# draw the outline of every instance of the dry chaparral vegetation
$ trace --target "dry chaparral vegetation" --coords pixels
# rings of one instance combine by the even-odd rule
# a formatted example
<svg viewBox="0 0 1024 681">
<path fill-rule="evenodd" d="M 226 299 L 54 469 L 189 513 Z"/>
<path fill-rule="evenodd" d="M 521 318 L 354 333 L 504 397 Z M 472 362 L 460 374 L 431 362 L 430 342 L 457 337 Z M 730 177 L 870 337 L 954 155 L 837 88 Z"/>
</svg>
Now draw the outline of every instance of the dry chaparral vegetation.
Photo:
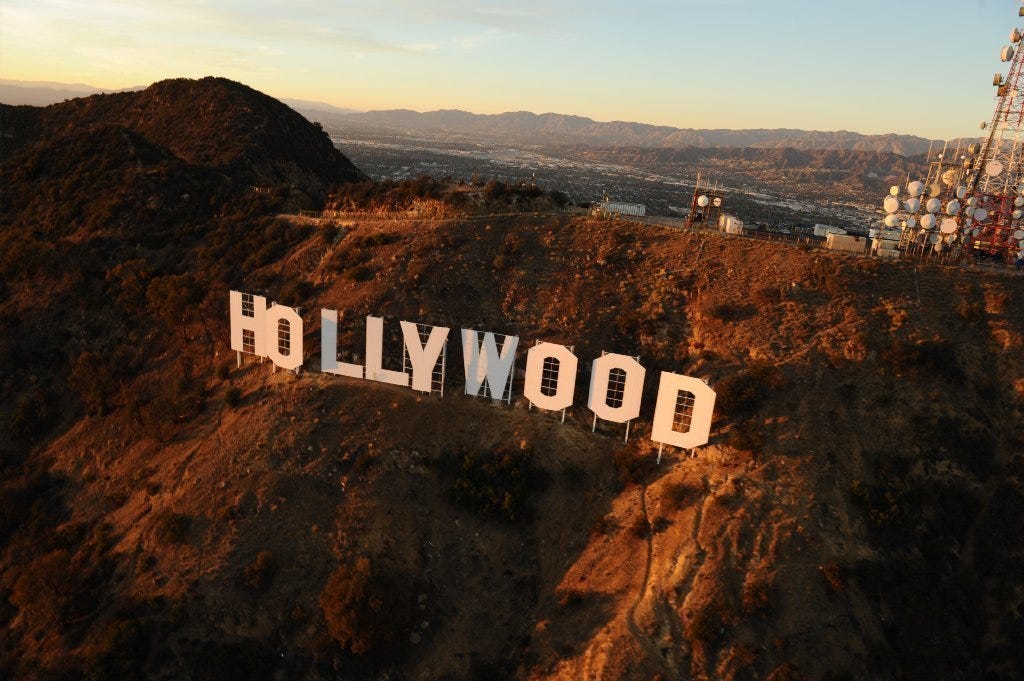
<svg viewBox="0 0 1024 681">
<path fill-rule="evenodd" d="M 586 218 L 530 215 L 420 220 L 370 217 L 323 229 L 271 217 L 284 194 L 250 194 L 188 171 L 157 147 L 152 168 L 128 127 L 81 138 L 84 145 L 103 144 L 112 161 L 103 175 L 128 187 L 122 203 L 81 196 L 86 221 L 93 206 L 107 216 L 66 230 L 44 221 L 47 207 L 19 197 L 0 224 L 0 239 L 21 246 L 25 261 L 6 259 L 0 300 L 3 476 L 0 480 L 0 673 L 12 678 L 813 679 L 1016 678 L 1024 666 L 1024 503 L 1021 411 L 1024 406 L 1024 281 L 841 257 L 801 249 Z M 359 356 L 365 315 L 385 315 L 387 367 L 401 361 L 397 319 L 521 335 L 523 353 L 535 339 L 574 345 L 581 362 L 575 405 L 566 417 L 527 409 L 519 394 L 510 407 L 461 395 L 461 352 L 453 336 L 445 398 L 317 372 L 320 307 L 339 310 L 340 348 Z M 227 292 L 234 287 L 302 306 L 308 362 L 298 376 L 250 359 L 238 369 L 228 348 Z M 720 395 L 711 443 L 692 454 L 668 449 L 660 465 L 647 435 L 660 370 L 705 377 Z M 643 413 L 624 445 L 622 426 L 592 425 L 585 404 L 588 362 L 604 350 L 639 356 L 648 371 Z M 224 198 L 214 209 L 183 208 L 154 229 L 131 213 L 168 183 L 188 180 L 195 196 Z M 55 191 L 67 172 L 42 173 L 46 148 L 32 146 L 14 158 L 12 196 L 27 198 L 29 185 Z M 63 258 L 33 258 L 29 239 Z M 139 167 L 167 180 L 151 186 Z"/>
</svg>

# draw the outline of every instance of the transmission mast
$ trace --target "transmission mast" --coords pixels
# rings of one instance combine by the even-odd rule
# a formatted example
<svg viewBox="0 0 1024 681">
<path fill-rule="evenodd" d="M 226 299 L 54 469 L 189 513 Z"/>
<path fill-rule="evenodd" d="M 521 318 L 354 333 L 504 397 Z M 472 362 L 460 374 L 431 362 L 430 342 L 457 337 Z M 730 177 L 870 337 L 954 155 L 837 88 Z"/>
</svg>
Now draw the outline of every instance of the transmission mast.
<svg viewBox="0 0 1024 681">
<path fill-rule="evenodd" d="M 1024 128 L 1024 53 L 1021 30 L 1015 27 L 1010 34 L 1010 44 L 1002 49 L 1001 60 L 1010 65 L 1007 75 L 995 74 L 993 84 L 997 89 L 997 105 L 991 122 L 983 122 L 981 127 L 988 132 L 983 141 L 963 148 L 958 143 L 953 151 L 948 142 L 934 160 L 929 156 L 929 170 L 925 181 L 909 181 L 902 200 L 900 187 L 892 187 L 884 202 L 886 237 L 898 234 L 900 249 L 929 248 L 938 253 L 957 244 L 967 253 L 985 254 L 1005 261 L 1024 247 Z M 1024 7 L 1020 7 L 1017 14 L 1024 18 Z"/>
</svg>

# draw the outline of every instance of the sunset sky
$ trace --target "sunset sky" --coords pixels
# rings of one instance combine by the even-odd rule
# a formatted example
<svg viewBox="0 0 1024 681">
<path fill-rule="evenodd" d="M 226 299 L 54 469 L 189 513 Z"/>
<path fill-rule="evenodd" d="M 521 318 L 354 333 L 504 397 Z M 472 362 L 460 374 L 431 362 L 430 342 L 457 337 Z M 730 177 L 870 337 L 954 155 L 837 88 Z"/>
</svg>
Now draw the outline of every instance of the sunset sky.
<svg viewBox="0 0 1024 681">
<path fill-rule="evenodd" d="M 407 108 L 422 110 L 457 108 L 483 113 L 522 110 L 578 114 L 601 120 L 624 120 L 698 128 L 793 128 L 905 133 L 941 137 L 977 134 L 979 121 L 991 118 L 994 102 L 993 73 L 1007 70 L 998 55 L 1013 25 L 1024 26 L 1012 0 L 860 0 L 851 3 L 826 0 L 671 0 L 572 2 L 465 0 L 372 0 L 341 2 L 135 2 L 44 0 L 1 0 L 0 5 L 0 78 L 81 83 L 107 88 L 133 87 L 169 77 L 227 76 L 275 96 L 318 100 L 356 109 Z"/>
</svg>

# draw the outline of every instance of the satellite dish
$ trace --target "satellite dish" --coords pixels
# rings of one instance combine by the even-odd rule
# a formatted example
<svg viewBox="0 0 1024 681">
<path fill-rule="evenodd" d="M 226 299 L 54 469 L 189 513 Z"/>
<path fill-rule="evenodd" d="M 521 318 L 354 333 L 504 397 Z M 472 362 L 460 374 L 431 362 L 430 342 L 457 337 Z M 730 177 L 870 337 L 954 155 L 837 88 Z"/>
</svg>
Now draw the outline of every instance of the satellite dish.
<svg viewBox="0 0 1024 681">
<path fill-rule="evenodd" d="M 936 197 L 940 196 L 942 192 L 942 186 L 937 182 L 930 185 L 928 189 L 930 197 Z"/>
<path fill-rule="evenodd" d="M 906 219 L 906 228 L 912 229 L 917 226 L 917 221 L 915 217 L 911 216 Z"/>
<path fill-rule="evenodd" d="M 929 230 L 935 227 L 937 221 L 935 215 L 930 213 L 923 216 L 921 220 L 921 225 L 924 229 Z"/>
<path fill-rule="evenodd" d="M 980 229 L 976 228 L 974 228 L 971 233 L 973 237 L 977 237 L 980 233 Z"/>
<path fill-rule="evenodd" d="M 954 169 L 949 169 L 942 174 L 941 179 L 944 185 L 948 187 L 952 187 L 955 183 L 957 179 L 957 171 Z"/>
<path fill-rule="evenodd" d="M 933 233 L 928 237 L 928 241 L 932 244 L 938 244 L 941 239 L 940 235 L 939 234 L 935 234 Z"/>
<path fill-rule="evenodd" d="M 1018 242 L 1019 247 L 1024 248 L 1024 239 L 1023 239 Z"/>
<path fill-rule="evenodd" d="M 978 202 L 977 197 L 972 197 L 967 201 L 968 206 L 973 207 L 971 208 L 976 207 Z"/>
<path fill-rule="evenodd" d="M 983 209 L 976 209 L 974 212 L 974 218 L 977 222 L 981 222 L 985 221 L 988 217 L 988 212 Z"/>
<path fill-rule="evenodd" d="M 984 130 L 987 128 L 988 124 L 988 122 L 986 121 L 982 121 L 980 125 L 980 129 Z"/>
<path fill-rule="evenodd" d="M 957 198 L 963 200 L 966 196 L 966 187 L 960 184 L 956 189 L 955 193 Z"/>
<path fill-rule="evenodd" d="M 897 186 L 891 186 L 890 189 L 890 195 L 893 196 L 898 196 L 899 192 L 899 187 Z"/>
<path fill-rule="evenodd" d="M 967 149 L 968 153 L 972 155 L 976 155 L 979 153 L 981 148 L 979 143 L 973 143 Z"/>
<path fill-rule="evenodd" d="M 1017 209 L 1019 210 L 1015 210 L 1012 214 L 1013 219 L 1017 220 L 1021 219 L 1022 216 L 1024 216 L 1024 211 Z"/>
<path fill-rule="evenodd" d="M 713 205 L 716 207 L 720 207 L 722 204 L 722 199 L 718 197 L 716 197 L 713 201 Z"/>
<path fill-rule="evenodd" d="M 907 210 L 912 213 L 916 213 L 920 208 L 921 203 L 919 198 L 912 198 L 905 202 L 905 206 Z"/>
<path fill-rule="evenodd" d="M 940 231 L 944 234 L 952 234 L 956 232 L 958 227 L 955 219 L 951 218 L 944 218 L 940 226 Z"/>
<path fill-rule="evenodd" d="M 1021 41 L 1022 35 L 1019 29 L 1015 27 L 1010 34 L 1010 42 L 1015 44 Z"/>
<path fill-rule="evenodd" d="M 1002 49 L 1000 57 L 1003 62 L 1008 62 L 1012 60 L 1014 55 L 1014 48 L 1011 46 L 1006 46 Z"/>
<path fill-rule="evenodd" d="M 953 199 L 947 204 L 946 209 L 946 213 L 951 216 L 959 214 L 961 208 L 961 204 L 957 199 Z"/>
<path fill-rule="evenodd" d="M 987 163 L 985 167 L 985 171 L 987 175 L 993 177 L 997 176 L 1003 172 L 1004 167 L 1001 161 L 996 160 L 992 160 Z"/>
<path fill-rule="evenodd" d="M 887 227 L 892 228 L 896 228 L 899 224 L 899 219 L 896 215 L 890 214 L 884 219 L 884 223 Z"/>
<path fill-rule="evenodd" d="M 917 197 L 921 195 L 924 191 L 925 187 L 924 183 L 919 181 L 915 181 L 910 183 L 909 182 L 907 189 L 909 194 L 913 197 Z"/>
<path fill-rule="evenodd" d="M 932 198 L 927 201 L 926 208 L 927 212 L 931 213 L 935 213 L 941 210 L 941 201 L 937 198 Z"/>
<path fill-rule="evenodd" d="M 707 207 L 710 202 L 709 198 L 705 195 L 701 195 L 697 200 L 697 204 L 702 208 Z"/>
<path fill-rule="evenodd" d="M 950 234 L 945 237 L 945 241 L 947 244 L 951 244 L 955 242 L 956 238 L 956 234 Z"/>
<path fill-rule="evenodd" d="M 1020 196 L 1018 196 L 1014 201 L 1014 206 L 1016 207 L 1020 207 L 1024 206 L 1024 197 Z"/>
<path fill-rule="evenodd" d="M 1024 230 L 1020 229 L 1014 231 L 1013 236 L 1015 239 L 1019 240 L 1024 239 Z"/>
<path fill-rule="evenodd" d="M 890 214 L 896 213 L 899 209 L 899 201 L 897 197 L 893 196 L 889 196 L 884 200 L 883 205 L 885 211 Z"/>
</svg>

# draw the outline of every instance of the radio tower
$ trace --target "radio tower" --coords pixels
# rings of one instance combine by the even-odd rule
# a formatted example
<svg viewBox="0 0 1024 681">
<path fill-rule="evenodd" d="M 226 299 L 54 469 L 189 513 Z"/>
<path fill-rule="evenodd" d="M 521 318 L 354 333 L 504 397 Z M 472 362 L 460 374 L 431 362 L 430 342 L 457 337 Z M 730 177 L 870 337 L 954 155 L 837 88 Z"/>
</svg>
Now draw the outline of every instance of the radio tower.
<svg viewBox="0 0 1024 681">
<path fill-rule="evenodd" d="M 983 142 L 952 151 L 947 144 L 935 160 L 929 158 L 929 172 L 924 182 L 908 182 L 906 196 L 901 202 L 899 187 L 893 187 L 884 203 L 886 217 L 883 224 L 892 231 L 882 233 L 882 238 L 898 238 L 901 250 L 931 249 L 937 253 L 949 248 L 961 248 L 964 254 L 980 254 L 1007 261 L 1024 248 L 1024 97 L 1024 50 L 1021 45 L 1021 30 L 1015 27 L 1010 34 L 1010 44 L 1002 49 L 1001 60 L 1010 64 L 1008 75 L 996 74 L 992 84 L 997 87 L 997 104 L 991 123 L 983 122 L 981 127 L 988 132 Z M 1017 13 L 1024 18 L 1023 6 Z"/>
</svg>

